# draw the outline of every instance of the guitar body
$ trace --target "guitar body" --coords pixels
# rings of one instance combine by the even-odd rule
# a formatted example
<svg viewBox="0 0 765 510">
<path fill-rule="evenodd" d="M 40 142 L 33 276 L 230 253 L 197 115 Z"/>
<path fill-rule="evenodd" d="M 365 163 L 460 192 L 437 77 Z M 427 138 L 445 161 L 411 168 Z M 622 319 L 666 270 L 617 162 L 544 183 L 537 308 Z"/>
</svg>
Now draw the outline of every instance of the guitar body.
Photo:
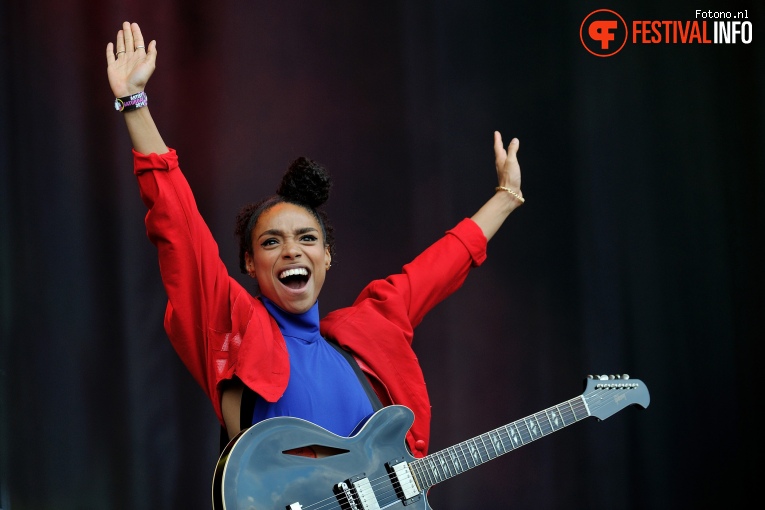
<svg viewBox="0 0 765 510">
<path fill-rule="evenodd" d="M 216 468 L 213 484 L 213 509 L 218 510 L 249 510 L 318 508 L 327 509 L 354 508 L 404 508 L 404 502 L 394 486 L 396 479 L 391 477 L 386 464 L 396 459 L 406 462 L 414 460 L 406 448 L 405 435 L 413 422 L 413 412 L 404 406 L 388 406 L 373 414 L 357 434 L 348 438 L 338 436 L 305 420 L 287 417 L 270 418 L 245 430 L 226 447 Z M 335 493 L 336 485 L 358 477 L 366 478 L 370 484 L 375 502 L 353 506 L 353 497 Z M 314 445 L 331 450 L 332 455 L 320 459 L 285 453 L 286 451 Z M 406 508 L 412 510 L 430 509 L 424 494 L 414 498 L 408 498 Z"/>
</svg>

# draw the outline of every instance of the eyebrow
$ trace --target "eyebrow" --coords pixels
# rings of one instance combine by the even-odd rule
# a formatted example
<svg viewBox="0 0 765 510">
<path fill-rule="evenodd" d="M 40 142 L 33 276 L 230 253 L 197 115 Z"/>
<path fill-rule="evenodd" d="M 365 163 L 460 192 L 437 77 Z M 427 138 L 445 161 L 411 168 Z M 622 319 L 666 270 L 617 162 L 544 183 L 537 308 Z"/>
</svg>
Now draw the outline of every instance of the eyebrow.
<svg viewBox="0 0 765 510">
<path fill-rule="evenodd" d="M 277 229 L 270 229 L 261 233 L 258 237 L 258 239 L 264 236 L 269 235 L 284 236 L 284 231 Z M 295 235 L 299 235 L 310 232 L 318 232 L 318 229 L 311 227 L 303 227 L 295 230 L 294 233 Z"/>
</svg>

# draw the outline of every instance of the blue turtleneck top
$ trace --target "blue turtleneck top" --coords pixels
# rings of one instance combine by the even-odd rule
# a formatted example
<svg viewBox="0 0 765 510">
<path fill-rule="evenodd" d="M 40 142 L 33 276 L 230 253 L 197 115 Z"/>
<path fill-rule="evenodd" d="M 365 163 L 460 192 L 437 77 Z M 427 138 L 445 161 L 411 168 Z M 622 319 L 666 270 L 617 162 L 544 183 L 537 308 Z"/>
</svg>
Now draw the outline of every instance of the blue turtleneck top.
<svg viewBox="0 0 765 510">
<path fill-rule="evenodd" d="M 258 396 L 254 407 L 253 424 L 268 418 L 279 416 L 290 416 L 305 419 L 341 436 L 350 436 L 359 424 L 373 412 L 372 405 L 353 369 L 345 358 L 320 335 L 318 301 L 306 313 L 294 314 L 284 311 L 265 297 L 260 298 L 270 314 L 276 321 L 286 342 L 290 361 L 290 375 L 287 387 L 282 397 L 272 404 Z"/>
</svg>

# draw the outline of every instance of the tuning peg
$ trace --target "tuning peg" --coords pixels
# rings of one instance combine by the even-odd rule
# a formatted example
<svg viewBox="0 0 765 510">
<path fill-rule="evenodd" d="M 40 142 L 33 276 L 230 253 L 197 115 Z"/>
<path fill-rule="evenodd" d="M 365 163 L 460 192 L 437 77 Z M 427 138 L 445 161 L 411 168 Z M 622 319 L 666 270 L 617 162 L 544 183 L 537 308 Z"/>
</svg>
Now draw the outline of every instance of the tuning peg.
<svg viewBox="0 0 765 510">
<path fill-rule="evenodd" d="M 629 379 L 629 375 L 627 374 L 622 374 L 621 378 L 624 379 Z"/>
</svg>

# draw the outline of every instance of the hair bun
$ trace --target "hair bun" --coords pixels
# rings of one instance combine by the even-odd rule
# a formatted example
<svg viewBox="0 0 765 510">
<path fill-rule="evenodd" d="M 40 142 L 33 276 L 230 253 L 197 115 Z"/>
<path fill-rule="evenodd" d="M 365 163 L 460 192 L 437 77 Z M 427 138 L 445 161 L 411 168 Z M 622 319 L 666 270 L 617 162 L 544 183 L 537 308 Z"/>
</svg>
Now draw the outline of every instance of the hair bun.
<svg viewBox="0 0 765 510">
<path fill-rule="evenodd" d="M 328 200 L 330 190 L 332 185 L 330 176 L 322 165 L 305 157 L 300 157 L 291 163 L 287 171 L 284 175 L 276 193 L 288 200 L 303 203 L 313 208 L 320 206 Z"/>
</svg>

